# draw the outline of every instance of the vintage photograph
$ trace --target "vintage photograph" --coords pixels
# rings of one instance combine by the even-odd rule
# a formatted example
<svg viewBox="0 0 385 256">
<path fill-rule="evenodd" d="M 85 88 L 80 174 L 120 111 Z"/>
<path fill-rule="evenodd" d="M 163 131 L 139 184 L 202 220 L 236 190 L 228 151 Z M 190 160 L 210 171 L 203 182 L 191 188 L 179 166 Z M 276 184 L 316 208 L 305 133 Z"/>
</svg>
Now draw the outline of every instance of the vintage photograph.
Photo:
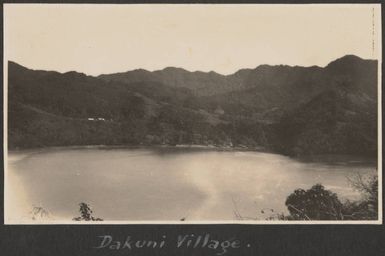
<svg viewBox="0 0 385 256">
<path fill-rule="evenodd" d="M 261 4 L 4 4 L 4 11 L 4 218 L 4 224 L 95 224 L 160 223 L 188 224 L 205 223 L 285 224 L 382 224 L 382 219 L 381 84 L 381 6 L 377 4 L 315 4 L 309 5 Z"/>
</svg>

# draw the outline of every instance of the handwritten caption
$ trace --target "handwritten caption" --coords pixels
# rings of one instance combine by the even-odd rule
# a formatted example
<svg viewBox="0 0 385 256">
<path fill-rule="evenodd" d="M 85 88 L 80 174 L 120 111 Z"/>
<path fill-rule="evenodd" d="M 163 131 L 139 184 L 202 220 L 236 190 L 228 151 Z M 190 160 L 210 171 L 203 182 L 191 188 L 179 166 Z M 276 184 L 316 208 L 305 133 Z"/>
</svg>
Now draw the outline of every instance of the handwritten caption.
<svg viewBox="0 0 385 256">
<path fill-rule="evenodd" d="M 224 255 L 231 250 L 235 250 L 241 248 L 242 246 L 251 247 L 251 245 L 246 243 L 242 244 L 240 240 L 233 237 L 232 238 L 224 239 L 213 238 L 211 234 L 207 233 L 203 234 L 189 234 L 177 235 L 177 237 L 172 237 L 168 238 L 165 234 L 160 238 L 162 239 L 154 240 L 136 239 L 132 236 L 128 236 L 123 239 L 116 239 L 111 235 L 104 235 L 98 236 L 97 244 L 93 247 L 94 249 L 115 250 L 126 250 L 131 251 L 143 249 L 151 249 L 158 250 L 167 247 L 173 247 L 177 249 L 204 249 L 212 251 L 216 255 Z"/>
</svg>

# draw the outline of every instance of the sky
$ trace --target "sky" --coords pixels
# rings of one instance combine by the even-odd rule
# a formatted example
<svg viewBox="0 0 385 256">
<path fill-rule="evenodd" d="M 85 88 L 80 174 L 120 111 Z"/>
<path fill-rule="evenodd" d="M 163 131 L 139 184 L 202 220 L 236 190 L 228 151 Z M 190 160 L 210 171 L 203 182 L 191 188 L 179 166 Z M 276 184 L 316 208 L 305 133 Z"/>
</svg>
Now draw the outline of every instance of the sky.
<svg viewBox="0 0 385 256">
<path fill-rule="evenodd" d="M 34 4 L 4 4 L 4 59 L 14 61 L 29 68 L 65 72 L 73 70 L 91 75 L 95 75 L 119 72 L 142 68 L 152 71 L 162 69 L 169 66 L 180 67 L 190 71 L 213 71 L 223 74 L 231 74 L 242 68 L 254 68 L 261 64 L 301 66 L 325 66 L 331 61 L 347 54 L 353 54 L 366 59 L 379 59 L 381 48 L 380 5 L 218 5 L 214 4 L 204 5 L 191 4 L 179 5 L 164 4 L 158 5 L 142 5 Z"/>
</svg>

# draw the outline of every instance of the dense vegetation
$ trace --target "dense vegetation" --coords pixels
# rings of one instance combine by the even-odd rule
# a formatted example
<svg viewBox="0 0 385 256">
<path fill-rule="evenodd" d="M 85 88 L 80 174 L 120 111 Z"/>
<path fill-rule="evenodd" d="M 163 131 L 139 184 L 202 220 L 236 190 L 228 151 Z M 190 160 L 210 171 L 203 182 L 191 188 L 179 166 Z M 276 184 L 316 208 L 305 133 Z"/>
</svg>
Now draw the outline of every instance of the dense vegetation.
<svg viewBox="0 0 385 256">
<path fill-rule="evenodd" d="M 290 215 L 284 217 L 284 219 L 293 220 L 378 220 L 378 176 L 369 176 L 364 177 L 360 175 L 356 175 L 349 181 L 353 188 L 361 192 L 361 199 L 356 201 L 349 201 L 341 202 L 337 195 L 331 191 L 324 188 L 321 184 L 317 184 L 306 190 L 302 189 L 298 189 L 289 195 L 285 203 L 289 211 Z"/>
<path fill-rule="evenodd" d="M 354 201 L 348 200 L 341 201 L 337 194 L 332 191 L 327 189 L 321 184 L 316 184 L 307 190 L 300 188 L 293 191 L 286 199 L 285 204 L 289 214 L 274 211 L 274 209 L 262 209 L 261 212 L 264 216 L 264 220 L 279 220 L 302 221 L 329 220 L 335 221 L 340 220 L 378 220 L 378 197 L 379 193 L 378 188 L 378 175 L 364 175 L 356 174 L 348 177 L 349 183 L 352 188 L 360 193 L 360 197 Z M 262 219 L 254 216 L 249 217 L 243 216 L 235 207 L 234 214 L 236 219 L 241 220 L 260 220 Z"/>
<path fill-rule="evenodd" d="M 148 145 L 161 144 L 165 145 L 192 144 L 255 148 L 261 147 L 291 155 L 330 153 L 341 153 L 375 155 L 377 147 L 377 61 L 361 59 L 355 56 L 345 56 L 322 68 L 318 67 L 260 66 L 254 69 L 241 70 L 231 75 L 225 76 L 212 72 L 189 72 L 183 69 L 171 68 L 153 72 L 138 70 L 94 77 L 75 72 L 63 73 L 31 70 L 12 62 L 8 63 L 9 114 L 8 127 L 10 149 L 52 146 L 83 145 Z"/>
</svg>

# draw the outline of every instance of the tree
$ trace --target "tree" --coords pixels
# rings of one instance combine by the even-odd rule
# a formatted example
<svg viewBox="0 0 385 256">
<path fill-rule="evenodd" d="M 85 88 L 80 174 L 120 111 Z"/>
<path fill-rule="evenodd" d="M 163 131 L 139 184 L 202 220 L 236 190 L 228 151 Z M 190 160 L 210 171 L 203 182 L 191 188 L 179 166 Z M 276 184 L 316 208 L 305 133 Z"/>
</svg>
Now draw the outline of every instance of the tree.
<svg viewBox="0 0 385 256">
<path fill-rule="evenodd" d="M 50 219 L 51 217 L 51 215 L 49 211 L 40 206 L 33 206 L 33 208 L 31 212 L 32 218 L 32 220 L 43 220 L 47 218 Z"/>
<path fill-rule="evenodd" d="M 342 204 L 337 195 L 331 191 L 325 189 L 321 184 L 316 184 L 310 190 L 298 189 L 289 195 L 285 203 L 290 213 L 287 219 L 300 220 L 374 220 L 378 219 L 378 176 L 363 176 L 358 174 L 347 179 L 353 188 L 361 193 L 362 198 L 357 201 L 351 201 L 347 200 Z"/>
<path fill-rule="evenodd" d="M 100 218 L 96 218 L 92 216 L 93 211 L 91 209 L 88 204 L 87 204 L 83 202 L 79 204 L 79 207 L 80 217 L 77 217 L 73 218 L 73 220 L 78 221 L 102 221 L 104 220 Z"/>
<path fill-rule="evenodd" d="M 343 205 L 338 198 L 336 194 L 330 191 L 325 189 L 321 184 L 316 184 L 306 191 L 302 189 L 298 189 L 288 196 L 285 203 L 290 213 L 291 218 L 295 220 L 340 220 L 344 218 L 342 213 L 343 209 Z"/>
<path fill-rule="evenodd" d="M 347 179 L 351 186 L 356 190 L 360 192 L 362 196 L 361 200 L 352 202 L 348 200 L 344 205 L 345 219 L 356 220 L 374 220 L 378 219 L 378 176 L 364 176 L 357 174 Z"/>
</svg>

